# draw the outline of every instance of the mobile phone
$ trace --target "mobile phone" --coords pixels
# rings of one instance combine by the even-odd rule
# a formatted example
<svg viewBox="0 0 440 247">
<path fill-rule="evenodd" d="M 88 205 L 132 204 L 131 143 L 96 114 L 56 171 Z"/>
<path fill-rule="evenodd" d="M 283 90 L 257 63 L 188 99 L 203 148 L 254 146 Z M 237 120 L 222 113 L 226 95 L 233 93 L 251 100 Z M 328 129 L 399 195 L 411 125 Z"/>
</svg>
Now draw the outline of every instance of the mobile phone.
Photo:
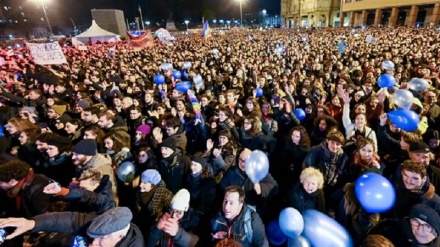
<svg viewBox="0 0 440 247">
<path fill-rule="evenodd" d="M 7 233 L 4 229 L 5 228 L 0 228 L 0 245 L 3 244 L 6 239 Z"/>
</svg>

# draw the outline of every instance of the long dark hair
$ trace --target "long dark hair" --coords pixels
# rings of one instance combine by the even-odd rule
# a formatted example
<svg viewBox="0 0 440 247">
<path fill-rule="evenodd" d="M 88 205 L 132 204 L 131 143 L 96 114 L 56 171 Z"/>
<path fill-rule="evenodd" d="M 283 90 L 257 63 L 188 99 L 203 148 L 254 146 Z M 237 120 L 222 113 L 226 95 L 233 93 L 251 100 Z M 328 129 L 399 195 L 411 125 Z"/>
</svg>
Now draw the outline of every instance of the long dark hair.
<svg viewBox="0 0 440 247">
<path fill-rule="evenodd" d="M 292 138 L 291 137 L 294 131 L 299 131 L 300 133 L 300 141 L 299 145 L 303 151 L 309 151 L 311 147 L 311 142 L 308 134 L 306 130 L 303 126 L 296 126 L 292 128 L 289 133 L 288 142 L 292 142 Z"/>
</svg>

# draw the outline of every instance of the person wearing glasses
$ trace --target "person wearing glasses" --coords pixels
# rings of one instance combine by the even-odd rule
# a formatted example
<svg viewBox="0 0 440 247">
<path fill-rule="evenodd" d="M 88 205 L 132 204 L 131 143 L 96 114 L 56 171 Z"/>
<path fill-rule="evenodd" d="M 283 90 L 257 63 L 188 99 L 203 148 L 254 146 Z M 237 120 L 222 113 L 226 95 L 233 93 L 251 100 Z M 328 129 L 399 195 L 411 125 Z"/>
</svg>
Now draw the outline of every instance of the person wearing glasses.
<svg viewBox="0 0 440 247">
<path fill-rule="evenodd" d="M 395 246 L 404 247 L 416 246 L 431 247 L 436 247 L 440 246 L 440 240 L 439 236 L 440 230 L 440 217 L 436 210 L 425 204 L 417 204 L 412 207 L 407 218 L 384 220 L 370 231 L 369 235 L 382 235 L 391 241 Z"/>
<path fill-rule="evenodd" d="M 248 177 L 245 171 L 245 162 L 249 157 L 251 155 L 252 151 L 248 149 L 243 149 L 239 156 L 238 162 L 238 166 L 234 166 L 227 170 L 220 183 L 220 189 L 224 192 L 228 186 L 238 186 L 244 189 L 245 196 L 245 200 L 246 204 L 250 205 L 255 206 L 260 216 L 264 215 L 266 203 L 268 199 L 274 196 L 278 193 L 278 184 L 269 172 L 264 179 L 257 183 L 253 183 Z"/>
<path fill-rule="evenodd" d="M 157 222 L 156 226 L 151 228 L 146 243 L 146 247 L 153 247 L 157 246 L 164 247 L 172 246 L 179 247 L 193 247 L 199 242 L 199 237 L 191 232 L 199 225 L 199 219 L 197 215 L 190 206 L 190 193 L 185 189 L 181 189 L 176 193 L 171 202 L 169 211 L 163 214 L 161 218 Z"/>
</svg>

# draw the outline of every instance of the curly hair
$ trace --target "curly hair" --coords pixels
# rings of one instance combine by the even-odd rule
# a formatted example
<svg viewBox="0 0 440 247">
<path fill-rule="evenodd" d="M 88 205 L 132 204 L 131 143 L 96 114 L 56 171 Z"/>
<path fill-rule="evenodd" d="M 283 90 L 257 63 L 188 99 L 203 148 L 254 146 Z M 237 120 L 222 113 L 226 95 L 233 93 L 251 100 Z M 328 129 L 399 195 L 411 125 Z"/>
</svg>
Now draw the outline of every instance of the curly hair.
<svg viewBox="0 0 440 247">
<path fill-rule="evenodd" d="M 300 183 L 302 184 L 306 179 L 310 177 L 314 177 L 318 179 L 318 189 L 322 189 L 323 187 L 324 181 L 324 177 L 322 173 L 317 169 L 313 167 L 309 167 L 304 169 L 303 169 L 300 175 Z"/>
<path fill-rule="evenodd" d="M 405 170 L 411 172 L 416 173 L 421 175 L 421 178 L 425 178 L 427 175 L 427 173 L 426 166 L 421 163 L 412 161 L 410 160 L 405 160 L 402 165 L 402 170 Z"/>
<path fill-rule="evenodd" d="M 4 182 L 8 182 L 13 179 L 18 180 L 20 180 L 24 178 L 28 175 L 29 171 L 31 168 L 27 163 L 17 159 L 15 159 L 7 162 L 0 166 L 0 181 Z"/>
<path fill-rule="evenodd" d="M 216 243 L 215 247 L 241 247 L 244 246 L 235 240 L 231 238 L 225 238 Z"/>
<path fill-rule="evenodd" d="M 251 129 L 247 130 L 246 133 L 248 136 L 253 137 L 255 136 L 262 131 L 262 124 L 259 118 L 255 116 L 248 116 L 250 117 L 246 117 L 245 120 L 248 120 L 252 126 Z"/>
<path fill-rule="evenodd" d="M 300 133 L 300 142 L 299 146 L 300 146 L 302 150 L 307 151 L 305 150 L 310 150 L 311 144 L 311 142 L 308 134 L 306 129 L 302 126 L 296 126 L 292 128 L 289 133 L 289 137 L 291 137 L 294 131 L 299 131 Z M 288 141 L 291 141 L 291 138 L 288 138 Z"/>
</svg>

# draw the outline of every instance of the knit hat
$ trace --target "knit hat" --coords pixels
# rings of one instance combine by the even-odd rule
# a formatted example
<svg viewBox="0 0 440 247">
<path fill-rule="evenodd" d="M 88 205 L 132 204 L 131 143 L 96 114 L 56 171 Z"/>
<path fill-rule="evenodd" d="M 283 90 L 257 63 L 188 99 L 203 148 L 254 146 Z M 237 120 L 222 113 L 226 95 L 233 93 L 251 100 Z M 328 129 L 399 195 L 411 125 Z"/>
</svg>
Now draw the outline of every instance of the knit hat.
<svg viewBox="0 0 440 247">
<path fill-rule="evenodd" d="M 56 118 L 56 123 L 61 123 L 65 124 L 73 119 L 67 114 L 64 114 L 62 115 L 57 119 Z"/>
<path fill-rule="evenodd" d="M 55 146 L 57 147 L 61 147 L 66 146 L 71 144 L 71 143 L 70 139 L 67 138 L 62 136 L 56 135 L 55 135 L 47 141 L 47 145 Z"/>
<path fill-rule="evenodd" d="M 136 131 L 138 131 L 142 133 L 143 135 L 147 135 L 150 134 L 151 127 L 150 126 L 145 124 L 146 125 L 141 125 L 137 127 Z"/>
<path fill-rule="evenodd" d="M 420 99 L 419 99 L 416 97 L 414 97 L 413 102 L 413 104 L 419 106 L 417 107 L 423 108 L 423 104 L 421 103 Z"/>
<path fill-rule="evenodd" d="M 144 171 L 141 176 L 141 180 L 146 183 L 151 183 L 149 184 L 155 185 L 159 184 L 162 179 L 161 180 L 161 176 L 157 170 L 153 169 L 148 169 Z"/>
<path fill-rule="evenodd" d="M 53 109 L 55 112 L 56 113 L 61 116 L 66 111 L 67 107 L 66 105 L 54 105 L 50 108 Z"/>
<path fill-rule="evenodd" d="M 423 204 L 417 204 L 410 209 L 409 216 L 411 218 L 416 218 L 422 220 L 426 222 L 432 227 L 434 228 L 437 234 L 439 234 L 440 232 L 440 217 L 439 215 L 434 209 L 427 205 Z"/>
<path fill-rule="evenodd" d="M 101 215 L 93 219 L 90 225 L 87 229 L 87 234 L 92 238 L 99 238 L 118 231 L 122 230 L 128 226 L 129 226 L 133 216 L 131 212 L 128 208 L 124 207 L 115 207 L 105 212 Z"/>
<path fill-rule="evenodd" d="M 428 145 L 423 142 L 414 142 L 410 144 L 409 150 L 410 152 L 419 153 L 427 153 L 431 152 L 431 151 Z"/>
<path fill-rule="evenodd" d="M 176 142 L 174 138 L 168 138 L 166 139 L 162 142 L 161 147 L 166 147 L 172 149 L 174 152 L 176 149 Z"/>
<path fill-rule="evenodd" d="M 77 154 L 79 154 L 89 156 L 94 156 L 97 152 L 97 144 L 95 140 L 89 139 L 86 139 L 82 140 L 75 145 L 72 151 Z"/>
<path fill-rule="evenodd" d="M 194 156 L 192 157 L 192 161 L 198 163 L 204 168 L 206 167 L 207 163 L 207 162 L 206 158 L 202 157 Z"/>
<path fill-rule="evenodd" d="M 186 211 L 189 209 L 190 197 L 190 193 L 185 189 L 180 189 L 173 198 L 170 205 L 171 209 L 182 211 Z"/>
<path fill-rule="evenodd" d="M 82 108 L 83 109 L 90 107 L 90 103 L 86 100 L 82 99 L 80 100 L 75 104 L 78 106 Z"/>
<path fill-rule="evenodd" d="M 31 114 L 36 114 L 36 108 L 34 107 L 26 106 L 24 107 L 23 107 L 21 111 L 23 112 L 27 112 Z"/>
</svg>

